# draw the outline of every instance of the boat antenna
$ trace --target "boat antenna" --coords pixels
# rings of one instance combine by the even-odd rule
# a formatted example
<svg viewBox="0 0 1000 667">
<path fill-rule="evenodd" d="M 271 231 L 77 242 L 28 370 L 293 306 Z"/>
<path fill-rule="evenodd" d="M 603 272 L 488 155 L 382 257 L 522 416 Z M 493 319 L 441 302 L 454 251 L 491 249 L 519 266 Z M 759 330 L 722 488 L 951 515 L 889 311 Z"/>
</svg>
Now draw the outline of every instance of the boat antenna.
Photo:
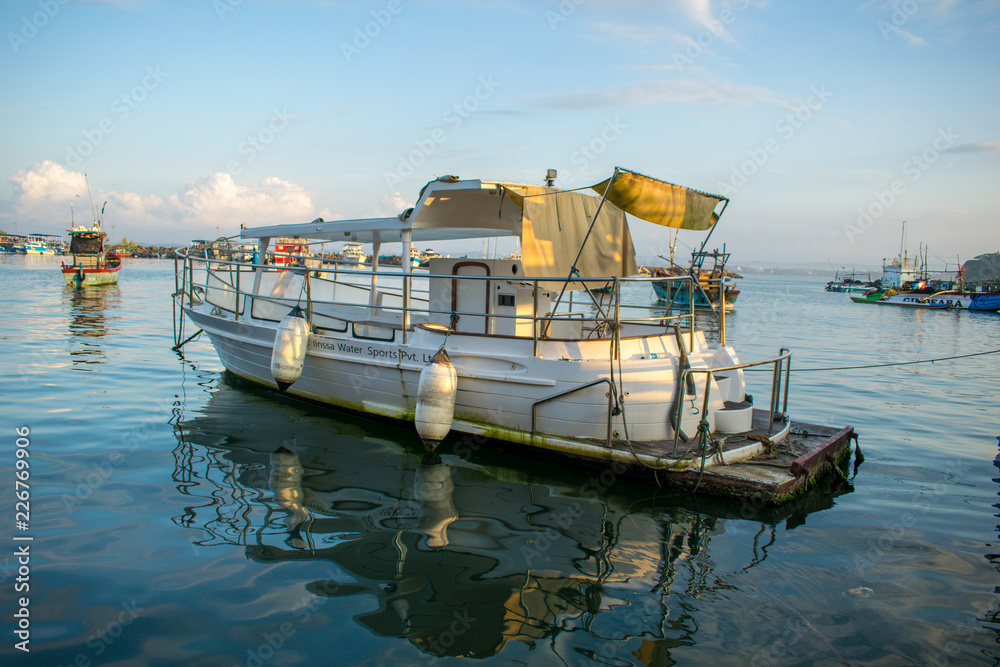
<svg viewBox="0 0 1000 667">
<path fill-rule="evenodd" d="M 92 210 L 92 218 L 96 225 L 99 229 L 100 225 L 94 207 L 92 196 L 89 186 L 89 180 L 85 171 L 85 182 L 88 190 L 88 194 Z"/>
</svg>

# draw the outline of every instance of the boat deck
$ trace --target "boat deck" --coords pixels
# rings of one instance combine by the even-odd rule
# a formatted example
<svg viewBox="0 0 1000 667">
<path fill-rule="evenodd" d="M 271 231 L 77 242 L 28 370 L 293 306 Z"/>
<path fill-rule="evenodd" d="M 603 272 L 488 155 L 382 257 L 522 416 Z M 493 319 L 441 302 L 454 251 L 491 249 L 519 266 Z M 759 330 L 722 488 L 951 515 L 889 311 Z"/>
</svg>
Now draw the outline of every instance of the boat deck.
<svg viewBox="0 0 1000 667">
<path fill-rule="evenodd" d="M 767 436 L 768 411 L 754 410 L 754 428 L 749 434 L 725 437 L 721 444 L 722 457 L 740 459 L 730 463 L 720 463 L 717 455 L 708 459 L 703 470 L 699 457 L 690 443 L 678 442 L 677 455 L 673 453 L 673 441 L 612 441 L 611 446 L 616 453 L 613 471 L 664 486 L 732 500 L 750 501 L 757 507 L 774 506 L 784 503 L 799 495 L 827 474 L 844 475 L 839 466 L 850 455 L 850 439 L 856 437 L 852 426 L 839 428 L 791 421 L 788 435 L 782 440 L 774 443 Z M 609 461 L 599 461 L 591 457 L 574 457 L 584 466 L 608 468 L 612 465 Z M 742 449 L 757 450 L 750 456 L 733 456 Z M 785 422 L 775 422 L 776 431 L 784 430 Z M 646 460 L 646 464 L 636 460 L 632 452 Z M 521 451 L 539 452 L 531 447 Z M 497 443 L 502 449 L 510 443 Z M 656 460 L 655 469 L 647 463 Z"/>
<path fill-rule="evenodd" d="M 737 499 L 748 498 L 765 505 L 775 505 L 785 502 L 811 486 L 820 477 L 829 472 L 850 454 L 850 438 L 856 438 L 853 427 L 839 428 L 794 422 L 787 437 L 752 458 L 730 464 L 714 464 L 706 466 L 703 472 L 699 465 L 680 470 L 663 469 L 655 471 L 639 466 L 630 466 L 629 472 L 649 478 L 654 476 L 660 484 L 697 491 L 701 494 Z M 764 435 L 768 413 L 755 410 L 754 429 L 751 435 Z M 722 446 L 723 451 L 736 450 L 749 444 L 750 437 L 727 438 Z M 655 443 L 632 443 L 637 453 L 651 453 L 655 451 Z M 697 459 L 693 452 L 687 455 L 687 459 Z M 614 443 L 616 447 L 628 447 L 623 443 Z M 679 446 L 678 451 L 683 452 L 687 445 Z"/>
<path fill-rule="evenodd" d="M 753 409 L 752 430 L 746 435 L 723 436 L 717 433 L 712 435 L 718 440 L 722 439 L 721 450 L 724 455 L 761 442 L 766 442 L 769 434 L 782 431 L 785 425 L 783 421 L 776 421 L 772 429 L 768 428 L 768 412 L 761 409 Z M 630 449 L 625 441 L 613 441 L 612 446 L 617 449 L 627 451 L 634 451 L 638 454 L 654 457 L 663 457 L 664 461 L 690 460 L 699 458 L 689 443 L 678 441 L 676 454 L 673 450 L 673 441 L 638 441 L 632 440 Z M 694 434 L 688 434 L 692 439 Z"/>
</svg>

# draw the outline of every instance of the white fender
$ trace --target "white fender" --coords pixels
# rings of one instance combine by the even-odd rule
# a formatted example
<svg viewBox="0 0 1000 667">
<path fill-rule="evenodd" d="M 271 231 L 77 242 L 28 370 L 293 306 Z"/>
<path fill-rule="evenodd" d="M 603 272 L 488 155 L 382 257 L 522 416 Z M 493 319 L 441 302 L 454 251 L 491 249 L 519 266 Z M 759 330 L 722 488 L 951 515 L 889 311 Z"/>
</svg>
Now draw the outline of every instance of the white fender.
<svg viewBox="0 0 1000 667">
<path fill-rule="evenodd" d="M 417 431 L 428 450 L 432 450 L 450 431 L 453 419 L 457 387 L 457 372 L 448 355 L 443 348 L 435 354 L 430 363 L 421 372 L 419 381 L 415 415 L 415 423 Z"/>
<path fill-rule="evenodd" d="M 272 375 L 279 388 L 283 392 L 301 376 L 310 333 L 308 323 L 304 317 L 303 311 L 296 305 L 279 325 L 276 332 L 271 360 L 271 369 Z"/>
</svg>

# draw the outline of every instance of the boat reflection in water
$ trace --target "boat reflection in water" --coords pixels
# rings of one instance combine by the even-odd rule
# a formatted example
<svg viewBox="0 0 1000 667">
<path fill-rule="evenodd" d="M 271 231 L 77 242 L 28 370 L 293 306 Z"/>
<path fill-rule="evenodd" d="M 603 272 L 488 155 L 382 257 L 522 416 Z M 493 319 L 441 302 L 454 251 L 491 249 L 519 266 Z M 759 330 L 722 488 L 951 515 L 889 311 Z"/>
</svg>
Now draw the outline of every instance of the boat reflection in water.
<svg viewBox="0 0 1000 667">
<path fill-rule="evenodd" d="M 69 352 L 73 365 L 80 370 L 90 370 L 87 365 L 107 362 L 103 339 L 115 333 L 114 321 L 118 319 L 117 312 L 121 306 L 121 295 L 119 286 L 115 284 L 97 288 L 85 287 L 74 290 L 66 290 L 62 295 L 64 304 L 68 306 L 69 322 Z"/>
<path fill-rule="evenodd" d="M 377 609 L 353 615 L 354 621 L 380 637 L 404 638 L 428 656 L 491 657 L 517 641 L 532 647 L 544 642 L 560 655 L 576 651 L 600 660 L 625 651 L 645 664 L 668 664 L 672 647 L 695 644 L 698 622 L 688 602 L 733 585 L 726 577 L 758 564 L 777 535 L 775 521 L 799 522 L 806 512 L 832 505 L 835 492 L 808 493 L 809 509 L 791 502 L 759 516 L 751 506 L 653 491 L 647 486 L 571 469 L 538 470 L 532 462 L 511 461 L 471 440 L 447 441 L 437 454 L 425 453 L 418 437 L 408 429 L 342 416 L 238 384 L 226 377 L 199 414 L 176 423 L 175 480 L 187 506 L 174 523 L 201 531 L 196 546 L 239 545 L 251 560 L 261 563 L 313 560 L 333 562 L 328 578 L 300 580 L 317 601 L 354 596 L 377 601 Z M 710 557 L 711 540 L 725 533 L 731 520 L 753 548 Z"/>
</svg>

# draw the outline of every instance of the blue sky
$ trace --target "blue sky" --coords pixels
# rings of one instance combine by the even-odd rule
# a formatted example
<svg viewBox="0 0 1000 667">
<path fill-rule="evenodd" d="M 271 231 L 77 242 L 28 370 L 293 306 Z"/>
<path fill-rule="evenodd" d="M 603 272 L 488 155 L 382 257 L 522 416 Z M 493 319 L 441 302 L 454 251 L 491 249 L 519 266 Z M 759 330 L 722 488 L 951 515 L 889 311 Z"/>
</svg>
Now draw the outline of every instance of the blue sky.
<svg viewBox="0 0 1000 667">
<path fill-rule="evenodd" d="M 153 0 L 19 0 L 1 2 L 0 159 L 0 229 L 63 234 L 72 208 L 77 224 L 90 218 L 85 171 L 98 209 L 107 200 L 104 226 L 141 243 L 171 244 L 235 233 L 241 223 L 249 225 L 394 214 L 413 204 L 423 184 L 439 175 L 540 183 L 548 167 L 559 170 L 558 186 L 576 187 L 600 182 L 617 166 L 732 198 L 709 246 L 727 245 L 737 263 L 876 265 L 899 250 L 901 222 L 906 219 L 910 250 L 923 241 L 935 256 L 953 262 L 1000 249 L 995 196 L 1000 174 L 1000 7 L 994 0 L 813 1 L 793 0 L 496 0 L 488 2 L 397 0 L 366 2 L 248 0 L 157 1 Z M 641 263 L 667 253 L 668 231 L 637 221 L 632 227 Z M 701 243 L 700 233 L 681 232 L 680 250 Z"/>
</svg>

